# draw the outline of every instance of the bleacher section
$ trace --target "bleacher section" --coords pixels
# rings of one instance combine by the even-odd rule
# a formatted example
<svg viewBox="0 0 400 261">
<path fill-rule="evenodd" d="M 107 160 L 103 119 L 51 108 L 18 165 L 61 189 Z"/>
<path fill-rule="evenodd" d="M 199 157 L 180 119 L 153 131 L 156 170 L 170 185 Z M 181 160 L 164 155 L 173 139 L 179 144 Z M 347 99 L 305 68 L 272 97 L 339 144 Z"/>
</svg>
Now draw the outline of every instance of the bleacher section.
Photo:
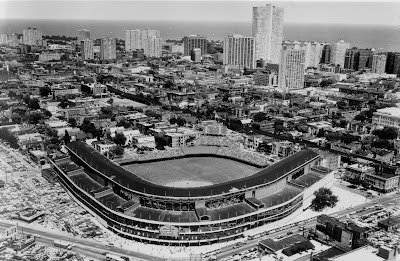
<svg viewBox="0 0 400 261">
<path fill-rule="evenodd" d="M 98 198 L 98 201 L 102 203 L 104 205 L 114 210 L 118 210 L 118 207 L 126 203 L 127 201 L 123 199 L 114 193 L 111 193 L 102 197 Z"/>
<path fill-rule="evenodd" d="M 117 207 L 118 210 L 126 214 L 130 214 L 132 212 L 141 205 L 138 198 L 134 198 L 136 199 L 132 199 L 121 205 Z"/>
<path fill-rule="evenodd" d="M 213 146 L 197 146 L 193 147 L 182 147 L 182 149 L 183 153 L 187 155 L 194 154 L 217 154 L 218 148 L 219 147 Z"/>
<path fill-rule="evenodd" d="M 154 209 L 145 207 L 139 206 L 132 213 L 132 215 L 138 218 L 167 222 L 197 222 L 199 221 L 196 215 L 195 211 L 170 211 Z"/>
<path fill-rule="evenodd" d="M 311 171 L 315 172 L 319 174 L 324 175 L 328 174 L 331 171 L 327 168 L 322 166 L 312 166 L 311 169 Z"/>
<path fill-rule="evenodd" d="M 248 204 L 244 202 L 243 202 L 236 204 L 216 209 L 208 209 L 208 213 L 211 218 L 211 221 L 219 220 L 224 219 L 230 218 L 250 213 L 255 211 L 255 209 Z"/>
<path fill-rule="evenodd" d="M 269 195 L 265 197 L 259 198 L 259 199 L 265 206 L 265 208 L 269 208 L 278 205 L 295 197 L 302 192 L 302 190 L 298 188 L 288 185 L 272 194 Z"/>
<path fill-rule="evenodd" d="M 85 173 L 83 171 L 78 174 L 75 174 L 71 176 L 70 177 L 75 184 L 76 184 L 82 189 L 88 192 L 99 189 L 99 188 L 103 187 L 103 186 L 92 179 Z"/>
<path fill-rule="evenodd" d="M 292 180 L 292 182 L 299 185 L 304 187 L 308 187 L 310 186 L 321 179 L 322 178 L 321 175 L 318 174 L 313 172 L 309 172 L 311 173 L 305 174 L 303 175 L 294 180 Z"/>
</svg>

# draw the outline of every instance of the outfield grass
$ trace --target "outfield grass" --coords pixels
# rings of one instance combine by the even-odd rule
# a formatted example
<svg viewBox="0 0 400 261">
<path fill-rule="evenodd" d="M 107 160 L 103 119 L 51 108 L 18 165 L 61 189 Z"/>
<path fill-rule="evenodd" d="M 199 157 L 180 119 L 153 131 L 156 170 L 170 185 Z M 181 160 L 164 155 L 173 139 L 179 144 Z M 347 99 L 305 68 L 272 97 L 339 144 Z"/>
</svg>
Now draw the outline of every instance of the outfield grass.
<svg viewBox="0 0 400 261">
<path fill-rule="evenodd" d="M 204 186 L 221 183 L 227 181 L 249 176 L 260 170 L 260 169 L 249 165 L 232 160 L 219 158 L 205 157 L 192 157 L 190 158 L 176 159 L 150 163 L 134 164 L 124 166 L 127 170 L 144 179 L 156 184 L 174 187 L 187 187 Z"/>
</svg>

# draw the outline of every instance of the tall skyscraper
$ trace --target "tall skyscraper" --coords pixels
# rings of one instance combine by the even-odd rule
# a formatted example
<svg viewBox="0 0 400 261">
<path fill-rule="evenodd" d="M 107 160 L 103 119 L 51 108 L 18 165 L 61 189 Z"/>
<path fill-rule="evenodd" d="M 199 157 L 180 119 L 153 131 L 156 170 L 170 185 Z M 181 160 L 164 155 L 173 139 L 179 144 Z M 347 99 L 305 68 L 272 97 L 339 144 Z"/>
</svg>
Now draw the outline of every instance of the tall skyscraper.
<svg viewBox="0 0 400 261">
<path fill-rule="evenodd" d="M 149 37 L 144 43 L 143 49 L 144 51 L 144 55 L 148 57 L 161 57 L 162 53 L 162 39 L 158 37 Z"/>
<path fill-rule="evenodd" d="M 293 89 L 299 89 L 304 88 L 305 60 L 305 55 L 306 51 L 304 49 L 302 50 L 297 46 L 289 46 L 283 45 L 281 52 L 281 61 L 279 66 L 279 70 L 278 85 L 281 89 L 283 89 L 287 91 Z"/>
<path fill-rule="evenodd" d="M 252 35 L 255 39 L 256 49 L 256 59 L 262 59 L 269 63 L 279 64 L 280 60 L 280 51 L 282 47 L 283 35 L 283 27 L 284 9 L 267 4 L 266 6 L 257 7 L 253 7 L 252 28 Z"/>
<path fill-rule="evenodd" d="M 398 53 L 392 52 L 388 52 L 387 55 L 386 65 L 385 72 L 389 74 L 397 74 L 397 70 L 396 73 L 394 69 L 396 56 L 399 56 L 400 54 Z"/>
<path fill-rule="evenodd" d="M 42 40 L 42 32 L 36 28 L 34 28 L 28 27 L 28 29 L 24 29 L 23 32 L 23 44 L 30 45 L 37 45 L 37 41 L 40 40 Z"/>
<path fill-rule="evenodd" d="M 359 55 L 358 70 L 363 70 L 366 68 L 371 68 L 372 64 L 372 55 L 374 54 L 375 50 L 375 49 L 371 48 L 373 49 L 359 49 Z"/>
<path fill-rule="evenodd" d="M 255 41 L 254 37 L 244 37 L 241 35 L 236 34 L 236 35 L 229 36 L 225 37 L 223 52 L 223 64 L 228 65 L 239 65 L 242 69 L 245 67 L 249 69 L 255 68 Z"/>
<path fill-rule="evenodd" d="M 4 45 L 8 44 L 8 35 L 5 33 L 0 33 L 0 44 Z"/>
<path fill-rule="evenodd" d="M 191 55 L 191 60 L 195 62 L 201 62 L 201 49 L 199 48 L 194 48 L 193 50 L 192 48 Z"/>
<path fill-rule="evenodd" d="M 186 36 L 183 38 L 184 52 L 184 56 L 188 56 L 191 55 L 191 51 L 196 48 L 202 49 L 201 50 L 201 55 L 203 55 L 207 54 L 207 40 L 204 36 L 194 35 L 188 35 L 190 36 Z"/>
<path fill-rule="evenodd" d="M 330 63 L 336 65 L 340 65 L 341 68 L 344 68 L 344 62 L 345 58 L 346 50 L 350 48 L 350 44 L 349 43 L 345 43 L 344 40 L 340 40 L 338 43 L 334 43 L 332 44 L 331 53 Z"/>
<path fill-rule="evenodd" d="M 324 46 L 322 52 L 321 59 L 321 63 L 328 64 L 330 64 L 331 50 L 331 45 L 329 44 L 325 45 Z"/>
<path fill-rule="evenodd" d="M 102 38 L 100 42 L 100 59 L 103 60 L 111 60 L 116 59 L 116 39 L 114 38 Z"/>
<path fill-rule="evenodd" d="M 348 49 L 346 50 L 344 66 L 345 69 L 355 70 L 356 71 L 358 70 L 359 56 L 359 51 L 357 47 L 352 47 L 354 48 Z"/>
<path fill-rule="evenodd" d="M 311 43 L 309 42 L 291 41 L 284 41 L 283 46 L 287 46 L 288 48 L 293 49 L 304 50 L 305 52 L 305 60 L 304 64 L 305 68 L 308 68 L 310 66 L 311 60 Z"/>
<path fill-rule="evenodd" d="M 372 57 L 372 64 L 371 71 L 372 73 L 376 73 L 380 75 L 385 73 L 386 64 L 386 60 L 387 60 L 386 54 L 374 54 Z"/>
<path fill-rule="evenodd" d="M 393 68 L 393 74 L 397 74 L 398 78 L 400 75 L 400 53 L 397 53 L 395 56 Z"/>
<path fill-rule="evenodd" d="M 139 29 L 131 29 L 129 30 L 125 30 L 125 49 L 127 52 L 132 51 L 139 50 L 143 49 L 146 56 L 151 57 L 160 57 L 162 50 L 162 40 L 160 37 L 160 30 L 151 30 L 147 29 L 143 30 Z"/>
<path fill-rule="evenodd" d="M 77 40 L 79 44 L 82 40 L 84 40 L 91 39 L 90 34 L 90 30 L 84 29 L 82 29 L 77 31 Z"/>
<path fill-rule="evenodd" d="M 311 42 L 310 51 L 310 58 L 309 67 L 318 67 L 318 66 L 321 62 L 322 55 L 323 49 L 325 45 L 324 43 L 315 42 Z"/>
<path fill-rule="evenodd" d="M 81 41 L 81 55 L 83 60 L 85 60 L 94 59 L 94 55 L 93 40 L 86 39 Z"/>
<path fill-rule="evenodd" d="M 10 33 L 12 34 L 8 34 L 8 45 L 13 46 L 18 46 L 20 42 L 19 43 L 18 35 L 14 33 Z"/>
</svg>

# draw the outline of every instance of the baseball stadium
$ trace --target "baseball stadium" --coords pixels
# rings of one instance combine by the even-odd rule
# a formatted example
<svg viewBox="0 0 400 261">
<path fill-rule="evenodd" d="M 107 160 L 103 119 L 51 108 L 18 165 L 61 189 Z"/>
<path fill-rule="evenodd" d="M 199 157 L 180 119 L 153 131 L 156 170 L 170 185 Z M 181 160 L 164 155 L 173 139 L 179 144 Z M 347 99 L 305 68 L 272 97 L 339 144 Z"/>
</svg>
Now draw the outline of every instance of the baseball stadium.
<svg viewBox="0 0 400 261">
<path fill-rule="evenodd" d="M 273 164 L 259 164 L 237 157 L 218 154 L 215 146 L 182 147 L 178 156 L 155 158 L 144 160 L 131 159 L 116 163 L 108 159 L 86 143 L 76 141 L 69 143 L 66 147 L 68 154 L 50 159 L 53 168 L 64 188 L 78 201 L 101 219 L 110 231 L 129 239 L 153 244 L 197 246 L 227 241 L 242 237 L 244 231 L 285 218 L 308 207 L 312 193 L 318 187 L 324 186 L 332 172 L 327 168 L 320 166 L 320 155 L 314 151 L 303 149 Z"/>
</svg>

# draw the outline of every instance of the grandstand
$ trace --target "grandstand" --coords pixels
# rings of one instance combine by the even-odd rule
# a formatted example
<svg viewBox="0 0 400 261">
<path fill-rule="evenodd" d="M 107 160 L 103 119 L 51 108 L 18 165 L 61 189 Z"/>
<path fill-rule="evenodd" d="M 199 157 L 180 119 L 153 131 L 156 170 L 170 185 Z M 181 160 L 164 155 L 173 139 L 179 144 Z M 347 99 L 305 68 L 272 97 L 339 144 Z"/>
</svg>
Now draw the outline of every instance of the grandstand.
<svg viewBox="0 0 400 261">
<path fill-rule="evenodd" d="M 158 164 L 158 175 L 166 175 L 167 168 L 163 168 L 171 159 L 152 159 L 136 162 L 135 174 L 109 160 L 84 143 L 71 141 L 67 146 L 72 162 L 65 160 L 56 162 L 49 160 L 62 185 L 79 200 L 107 223 L 110 230 L 127 238 L 155 244 L 182 245 L 199 245 L 210 244 L 236 239 L 245 230 L 281 219 L 301 209 L 307 187 L 303 185 L 305 177 L 314 177 L 313 189 L 325 179 L 329 170 L 316 165 L 319 155 L 309 150 L 304 150 L 265 168 L 251 167 L 256 171 L 245 176 L 237 176 L 232 179 L 202 187 L 193 187 L 185 188 L 164 186 L 166 183 L 155 184 L 144 179 L 143 166 L 147 164 Z M 234 157 L 219 155 L 215 145 L 183 149 L 173 157 L 173 161 L 187 160 L 211 157 L 244 165 L 247 161 Z M 187 178 L 196 177 L 195 168 L 180 168 Z M 177 231 L 173 235 L 164 233 L 166 225 Z M 223 176 L 224 166 L 212 174 Z"/>
</svg>

